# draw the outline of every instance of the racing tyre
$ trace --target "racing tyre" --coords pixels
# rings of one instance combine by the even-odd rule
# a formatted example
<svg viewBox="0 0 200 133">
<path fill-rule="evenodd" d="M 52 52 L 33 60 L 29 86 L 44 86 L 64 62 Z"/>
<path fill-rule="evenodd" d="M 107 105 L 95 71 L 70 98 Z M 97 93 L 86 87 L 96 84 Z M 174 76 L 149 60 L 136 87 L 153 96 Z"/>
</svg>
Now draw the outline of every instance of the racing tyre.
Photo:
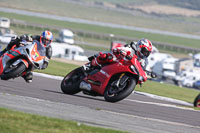
<svg viewBox="0 0 200 133">
<path fill-rule="evenodd" d="M 195 98 L 194 103 L 194 107 L 200 107 L 200 94 Z"/>
<path fill-rule="evenodd" d="M 80 67 L 76 69 L 71 72 L 65 76 L 61 83 L 61 89 L 63 93 L 72 95 L 77 93 L 81 91 L 79 86 L 80 84 L 80 83 L 84 77 L 85 77 L 81 67 Z"/>
<path fill-rule="evenodd" d="M 22 62 L 17 65 L 12 67 L 10 67 L 4 70 L 4 72 L 1 76 L 1 79 L 4 80 L 8 80 L 9 79 L 18 77 L 22 75 L 22 74 L 26 69 L 26 67 L 24 63 Z"/>
<path fill-rule="evenodd" d="M 130 77 L 129 76 L 125 83 L 122 84 L 124 85 L 120 85 L 119 88 L 117 88 L 114 86 L 112 85 L 115 84 L 117 82 L 118 78 L 117 77 L 114 81 L 113 79 L 111 82 L 110 81 L 104 93 L 104 99 L 109 102 L 117 102 L 127 97 L 131 94 L 134 89 L 136 85 L 136 80 L 134 78 Z"/>
</svg>

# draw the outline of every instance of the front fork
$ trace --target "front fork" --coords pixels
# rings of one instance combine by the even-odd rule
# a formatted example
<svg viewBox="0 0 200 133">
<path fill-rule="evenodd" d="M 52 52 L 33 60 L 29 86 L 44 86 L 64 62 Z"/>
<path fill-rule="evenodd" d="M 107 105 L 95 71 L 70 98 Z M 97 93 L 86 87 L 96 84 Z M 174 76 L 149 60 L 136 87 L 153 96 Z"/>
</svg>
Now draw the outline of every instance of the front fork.
<svg viewBox="0 0 200 133">
<path fill-rule="evenodd" d="M 126 73 L 122 73 L 119 78 L 116 84 L 114 85 L 117 87 L 119 87 L 120 83 L 120 82 L 122 78 L 125 74 Z"/>
<path fill-rule="evenodd" d="M 120 91 L 125 88 L 121 86 L 124 86 L 129 77 L 126 75 L 124 74 L 126 73 L 122 73 L 117 81 L 116 83 L 115 81 L 115 84 L 113 86 L 119 89 L 117 90 Z"/>
</svg>

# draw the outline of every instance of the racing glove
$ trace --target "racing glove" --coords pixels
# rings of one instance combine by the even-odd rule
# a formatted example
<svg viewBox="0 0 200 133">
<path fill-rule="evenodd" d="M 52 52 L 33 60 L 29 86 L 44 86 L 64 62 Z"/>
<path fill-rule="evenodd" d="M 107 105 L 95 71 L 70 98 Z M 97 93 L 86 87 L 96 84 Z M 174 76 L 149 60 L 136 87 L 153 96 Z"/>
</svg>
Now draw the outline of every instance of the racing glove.
<svg viewBox="0 0 200 133">
<path fill-rule="evenodd" d="M 33 41 L 32 36 L 31 34 L 26 34 L 22 35 L 18 38 L 20 38 L 20 41 L 25 40 L 30 42 Z"/>
<path fill-rule="evenodd" d="M 99 54 L 98 59 L 101 60 L 106 60 L 107 58 L 107 54 L 105 53 L 99 52 Z"/>
<path fill-rule="evenodd" d="M 43 65 L 41 69 L 46 69 L 48 66 L 49 60 L 46 56 L 44 59 L 44 61 Z"/>
</svg>

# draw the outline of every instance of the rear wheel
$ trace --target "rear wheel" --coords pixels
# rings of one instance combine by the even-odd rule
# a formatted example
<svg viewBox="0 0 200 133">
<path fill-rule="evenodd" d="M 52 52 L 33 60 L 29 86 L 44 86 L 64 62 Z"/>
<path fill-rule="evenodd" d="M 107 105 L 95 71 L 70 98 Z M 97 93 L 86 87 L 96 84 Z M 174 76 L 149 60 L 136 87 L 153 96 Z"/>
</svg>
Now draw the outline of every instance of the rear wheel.
<svg viewBox="0 0 200 133">
<path fill-rule="evenodd" d="M 66 94 L 70 94 L 72 95 L 77 93 L 81 91 L 79 87 L 80 83 L 84 77 L 85 77 L 83 72 L 81 68 L 81 67 L 74 70 L 65 76 L 61 83 L 61 90 L 64 91 L 62 92 Z"/>
<path fill-rule="evenodd" d="M 196 107 L 200 107 L 200 94 L 195 98 L 194 103 L 195 108 Z"/>
<path fill-rule="evenodd" d="M 118 78 L 117 78 L 114 80 L 113 80 L 110 82 L 109 83 L 106 90 L 105 89 L 104 96 L 105 100 L 109 102 L 117 102 L 125 98 L 131 94 L 134 89 L 136 85 L 136 80 L 134 78 L 130 77 L 129 76 L 125 83 L 122 84 L 124 85 L 119 85 L 119 88 L 113 85 L 118 81 Z"/>
<path fill-rule="evenodd" d="M 22 62 L 17 65 L 12 67 L 7 67 L 9 68 L 5 69 L 3 75 L 1 75 L 1 79 L 4 80 L 8 80 L 9 79 L 18 77 L 22 75 L 22 74 L 26 69 L 26 67 L 24 63 Z"/>
</svg>

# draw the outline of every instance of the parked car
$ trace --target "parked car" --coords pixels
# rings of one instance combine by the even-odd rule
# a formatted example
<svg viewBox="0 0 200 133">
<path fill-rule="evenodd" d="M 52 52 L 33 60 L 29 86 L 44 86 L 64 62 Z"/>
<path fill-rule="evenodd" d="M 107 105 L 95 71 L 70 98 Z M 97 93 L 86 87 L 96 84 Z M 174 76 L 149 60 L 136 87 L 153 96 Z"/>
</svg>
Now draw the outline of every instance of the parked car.
<svg viewBox="0 0 200 133">
<path fill-rule="evenodd" d="M 193 87 L 193 83 L 199 79 L 194 77 L 195 73 L 196 72 L 190 71 L 182 71 L 178 73 L 173 80 L 176 85 L 181 86 Z M 198 76 L 196 77 L 199 77 L 200 80 L 200 77 Z"/>
<path fill-rule="evenodd" d="M 11 40 L 12 37 L 16 37 L 16 35 L 12 34 L 5 34 L 2 36 L 0 36 L 0 43 L 4 44 L 8 44 Z"/>
<path fill-rule="evenodd" d="M 16 37 L 17 36 L 14 32 L 13 30 L 6 28 L 0 28 L 0 43 L 3 44 L 8 44 L 10 42 L 12 37 Z"/>
<path fill-rule="evenodd" d="M 185 77 L 181 82 L 181 86 L 192 88 L 195 81 L 196 81 L 196 77 L 192 76 L 188 77 Z"/>
<path fill-rule="evenodd" d="M 197 89 L 200 89 L 200 80 L 199 80 L 195 82 L 194 81 L 193 87 Z"/>
</svg>

